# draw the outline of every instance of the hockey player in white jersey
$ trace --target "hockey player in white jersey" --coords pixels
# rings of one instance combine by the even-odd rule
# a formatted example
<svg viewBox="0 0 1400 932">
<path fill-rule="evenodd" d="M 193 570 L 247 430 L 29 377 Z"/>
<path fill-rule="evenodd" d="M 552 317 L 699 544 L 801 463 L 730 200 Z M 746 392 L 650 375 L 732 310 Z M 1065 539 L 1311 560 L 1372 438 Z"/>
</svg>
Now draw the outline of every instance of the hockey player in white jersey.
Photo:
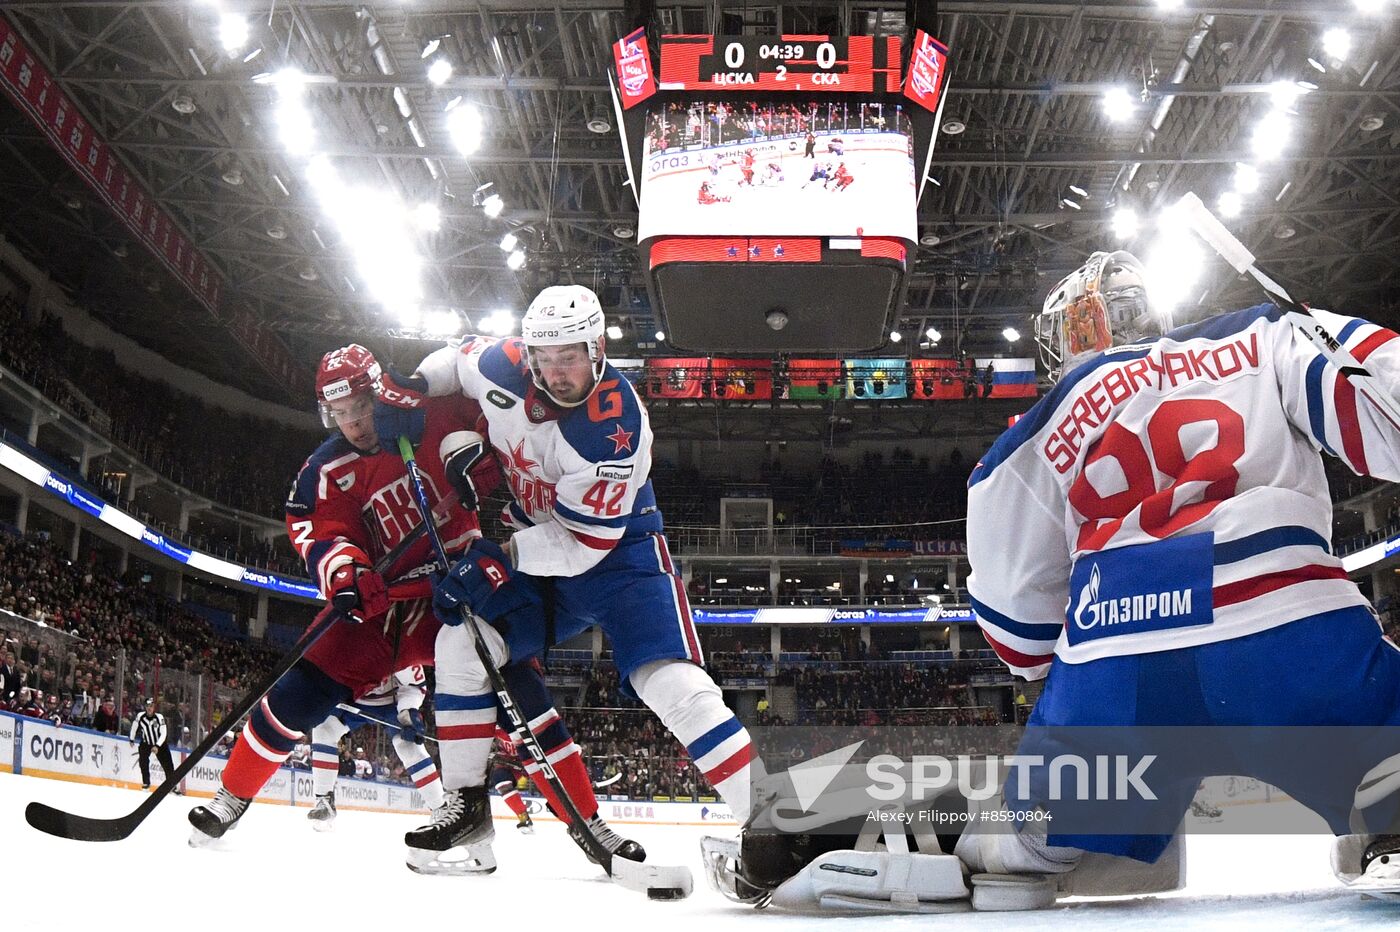
<svg viewBox="0 0 1400 932">
<path fill-rule="evenodd" d="M 392 744 L 409 777 L 421 794 L 428 809 L 436 810 L 443 804 L 444 792 L 436 765 L 424 746 L 425 725 L 421 710 L 426 694 L 426 681 L 422 666 L 413 666 L 400 671 L 355 702 L 361 713 L 339 708 L 312 730 L 313 789 L 317 801 L 307 816 L 317 831 L 327 831 L 332 827 L 337 814 L 335 795 L 339 766 L 339 742 L 345 736 L 367 725 L 376 724 L 393 729 Z"/>
<path fill-rule="evenodd" d="M 488 422 L 490 438 L 513 493 L 503 519 L 516 530 L 504 550 L 488 540 L 476 541 L 435 590 L 435 609 L 444 622 L 458 619 L 463 604 L 489 622 L 511 615 L 494 650 L 517 665 L 595 624 L 608 636 L 624 689 L 637 695 L 687 748 L 693 762 L 743 822 L 749 809 L 750 739 L 706 670 L 684 589 L 672 562 L 650 480 L 652 434 L 647 413 L 631 384 L 605 359 L 604 314 L 593 291 L 577 285 L 544 288 L 531 304 L 521 323 L 522 338 L 494 341 L 476 337 L 431 353 L 410 379 L 386 378 L 384 402 L 411 412 L 423 396 L 460 393 L 479 400 Z M 484 776 L 493 736 L 485 733 L 478 742 L 479 772 Z M 403 421 L 383 424 L 385 432 L 404 434 L 413 427 Z M 484 669 L 477 687 L 484 703 L 492 694 Z"/>
<path fill-rule="evenodd" d="M 1045 753 L 1043 735 L 1063 726 L 1389 726 L 1400 722 L 1400 652 L 1382 636 L 1375 616 L 1331 549 L 1332 512 L 1321 454 L 1339 457 L 1358 474 L 1400 481 L 1400 430 L 1298 334 L 1273 304 L 1254 307 L 1172 330 L 1170 318 L 1153 311 L 1140 264 L 1122 252 L 1096 255 L 1050 293 L 1037 330 L 1057 381 L 1052 390 L 992 446 L 970 476 L 967 526 L 972 606 L 989 643 L 1014 674 L 1047 681 L 1018 754 Z M 956 852 L 973 870 L 1020 877 L 1071 873 L 1090 851 L 1154 863 L 1174 840 L 1170 832 L 1059 835 L 1042 829 L 961 835 Z M 1335 834 L 1344 835 L 1366 764 L 1306 758 L 1272 774 L 1272 781 L 1328 820 Z M 1400 344 L 1394 332 L 1359 319 L 1313 310 L 1314 317 L 1395 395 L 1400 395 Z M 1341 839 L 1340 877 L 1387 869 L 1394 843 L 1362 835 Z M 1151 785 L 1170 825 L 1184 813 L 1203 773 L 1176 773 Z M 1040 765 L 1024 772 L 1029 801 L 1007 803 L 1015 811 L 1054 810 Z M 1245 746 L 1235 749 L 1241 773 L 1249 775 L 1274 748 Z M 1364 747 L 1373 764 L 1396 751 Z"/>
</svg>

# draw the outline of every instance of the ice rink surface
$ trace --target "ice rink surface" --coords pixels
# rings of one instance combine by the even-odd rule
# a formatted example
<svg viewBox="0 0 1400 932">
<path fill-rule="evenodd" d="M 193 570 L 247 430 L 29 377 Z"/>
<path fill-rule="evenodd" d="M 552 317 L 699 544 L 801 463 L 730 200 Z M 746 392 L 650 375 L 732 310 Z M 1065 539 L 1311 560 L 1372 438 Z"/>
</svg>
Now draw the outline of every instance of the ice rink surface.
<svg viewBox="0 0 1400 932">
<path fill-rule="evenodd" d="M 473 930 L 489 928 L 657 930 L 798 929 L 838 922 L 842 931 L 1034 927 L 1134 930 L 1393 928 L 1400 919 L 1400 904 L 1371 901 L 1340 889 L 1327 867 L 1327 836 L 1194 835 L 1188 838 L 1188 889 L 1156 898 L 1072 901 L 1038 913 L 825 918 L 756 910 L 731 903 L 707 887 L 700 870 L 697 841 L 702 828 L 617 825 L 646 846 L 653 861 L 689 865 L 696 874 L 696 892 L 684 902 L 655 902 L 607 883 L 554 823 L 541 823 L 534 835 L 523 835 L 506 822 L 497 822 L 498 871 L 483 878 L 418 876 L 403 867 L 401 833 L 423 819 L 343 810 L 331 833 L 312 832 L 303 808 L 258 804 L 216 848 L 189 849 L 185 813 L 196 801 L 172 796 L 126 841 L 104 844 L 71 842 L 37 833 L 24 822 L 23 809 L 33 799 L 97 818 L 123 814 L 138 804 L 138 792 L 0 774 L 0 883 L 4 890 L 0 924 L 14 930 L 173 929 L 194 930 L 315 928 L 381 932 L 392 930 Z"/>
</svg>

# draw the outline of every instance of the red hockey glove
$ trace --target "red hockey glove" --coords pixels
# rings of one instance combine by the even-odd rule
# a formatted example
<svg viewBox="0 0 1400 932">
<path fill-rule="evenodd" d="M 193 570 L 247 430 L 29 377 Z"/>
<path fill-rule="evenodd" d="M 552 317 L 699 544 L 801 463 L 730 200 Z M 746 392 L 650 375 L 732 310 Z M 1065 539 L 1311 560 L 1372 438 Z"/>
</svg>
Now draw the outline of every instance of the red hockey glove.
<svg viewBox="0 0 1400 932">
<path fill-rule="evenodd" d="M 331 574 L 328 596 L 334 607 L 351 620 L 357 623 L 386 614 L 390 605 L 385 583 L 382 576 L 369 567 L 354 563 L 341 566 Z"/>
</svg>

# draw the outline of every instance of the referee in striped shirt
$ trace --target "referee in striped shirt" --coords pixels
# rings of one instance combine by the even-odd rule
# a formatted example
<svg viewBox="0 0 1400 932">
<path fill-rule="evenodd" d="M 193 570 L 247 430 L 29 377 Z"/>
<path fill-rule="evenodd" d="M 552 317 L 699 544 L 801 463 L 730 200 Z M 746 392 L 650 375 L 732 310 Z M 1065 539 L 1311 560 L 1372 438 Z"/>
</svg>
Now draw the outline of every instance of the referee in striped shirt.
<svg viewBox="0 0 1400 932">
<path fill-rule="evenodd" d="M 168 733 L 164 716 L 155 711 L 155 702 L 153 698 L 146 698 L 143 712 L 133 721 L 130 736 L 131 741 L 138 743 L 139 765 L 144 789 L 150 789 L 150 756 L 153 749 L 166 776 L 174 772 L 175 768 L 172 761 L 168 743 Z"/>
</svg>

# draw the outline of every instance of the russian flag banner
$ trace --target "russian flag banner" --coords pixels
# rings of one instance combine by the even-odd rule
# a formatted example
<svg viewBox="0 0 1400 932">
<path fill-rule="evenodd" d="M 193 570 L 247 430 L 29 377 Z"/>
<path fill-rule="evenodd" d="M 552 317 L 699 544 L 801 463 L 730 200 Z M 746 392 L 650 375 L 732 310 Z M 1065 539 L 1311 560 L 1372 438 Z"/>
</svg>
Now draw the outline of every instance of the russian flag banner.
<svg viewBox="0 0 1400 932">
<path fill-rule="evenodd" d="M 979 381 L 985 378 L 984 374 L 989 363 L 993 369 L 991 398 L 1033 397 L 1037 396 L 1035 362 L 1034 358 L 977 358 L 975 362 L 979 373 Z"/>
</svg>

